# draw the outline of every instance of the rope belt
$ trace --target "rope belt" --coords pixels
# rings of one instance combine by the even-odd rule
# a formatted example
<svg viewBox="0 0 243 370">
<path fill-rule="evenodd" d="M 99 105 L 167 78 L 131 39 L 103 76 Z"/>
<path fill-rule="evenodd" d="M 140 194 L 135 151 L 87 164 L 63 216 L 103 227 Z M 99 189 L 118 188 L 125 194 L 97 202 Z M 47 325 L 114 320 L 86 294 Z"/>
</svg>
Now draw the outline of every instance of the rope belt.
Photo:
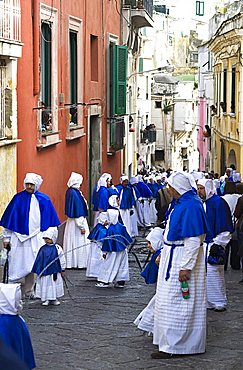
<svg viewBox="0 0 243 370">
<path fill-rule="evenodd" d="M 165 280 L 167 281 L 170 277 L 170 272 L 172 265 L 174 250 L 174 249 L 178 247 L 182 247 L 185 245 L 183 244 L 169 244 L 165 242 L 164 244 L 171 247 L 170 251 L 169 262 L 167 268 L 167 270 Z"/>
<path fill-rule="evenodd" d="M 165 245 L 170 246 L 171 246 L 170 252 L 169 261 L 167 268 L 167 270 L 165 280 L 167 281 L 170 277 L 170 271 L 172 266 L 173 256 L 175 248 L 179 247 L 183 247 L 185 245 L 183 244 L 169 244 L 165 242 L 164 243 Z M 199 245 L 201 246 L 204 244 L 202 243 Z"/>
</svg>

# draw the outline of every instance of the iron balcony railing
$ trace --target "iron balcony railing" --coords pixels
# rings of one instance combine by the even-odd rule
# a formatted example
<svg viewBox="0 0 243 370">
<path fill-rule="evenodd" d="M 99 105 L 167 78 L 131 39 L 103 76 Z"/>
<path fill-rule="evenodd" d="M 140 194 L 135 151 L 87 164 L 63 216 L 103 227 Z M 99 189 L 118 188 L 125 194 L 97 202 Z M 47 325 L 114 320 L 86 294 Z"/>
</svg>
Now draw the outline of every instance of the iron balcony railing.
<svg viewBox="0 0 243 370">
<path fill-rule="evenodd" d="M 147 11 L 147 12 L 151 17 L 152 19 L 153 13 L 153 0 L 124 0 L 124 6 L 131 6 L 132 9 L 143 9 Z"/>
<path fill-rule="evenodd" d="M 0 0 L 0 40 L 16 42 L 20 42 L 21 40 L 21 9 L 20 0 Z"/>
</svg>

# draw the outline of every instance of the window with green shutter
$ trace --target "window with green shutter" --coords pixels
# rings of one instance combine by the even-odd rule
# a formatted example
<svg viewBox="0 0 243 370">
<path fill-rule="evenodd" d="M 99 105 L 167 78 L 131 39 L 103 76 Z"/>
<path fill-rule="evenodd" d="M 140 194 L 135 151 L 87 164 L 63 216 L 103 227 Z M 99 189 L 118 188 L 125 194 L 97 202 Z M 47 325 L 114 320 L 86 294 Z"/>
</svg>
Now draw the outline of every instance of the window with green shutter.
<svg viewBox="0 0 243 370">
<path fill-rule="evenodd" d="M 72 31 L 69 32 L 70 52 L 70 101 L 71 105 L 70 110 L 70 124 L 77 124 L 77 91 L 78 87 L 77 70 L 77 62 L 78 64 L 77 57 L 77 33 Z"/>
<path fill-rule="evenodd" d="M 111 80 L 112 80 L 112 89 L 111 94 L 113 95 L 112 100 L 112 107 L 111 111 L 112 115 L 116 114 L 117 115 L 122 115 L 126 114 L 126 90 L 127 68 L 127 47 L 113 44 L 113 50 L 112 54 L 113 56 Z"/>
<path fill-rule="evenodd" d="M 51 107 L 51 78 L 52 56 L 52 26 L 50 23 L 42 22 L 41 27 L 41 98 L 44 105 L 49 108 Z"/>
<path fill-rule="evenodd" d="M 120 46 L 116 45 L 117 63 L 117 85 L 116 106 L 116 114 L 121 115 L 126 114 L 126 90 L 127 68 L 127 47 L 123 46 Z"/>
</svg>

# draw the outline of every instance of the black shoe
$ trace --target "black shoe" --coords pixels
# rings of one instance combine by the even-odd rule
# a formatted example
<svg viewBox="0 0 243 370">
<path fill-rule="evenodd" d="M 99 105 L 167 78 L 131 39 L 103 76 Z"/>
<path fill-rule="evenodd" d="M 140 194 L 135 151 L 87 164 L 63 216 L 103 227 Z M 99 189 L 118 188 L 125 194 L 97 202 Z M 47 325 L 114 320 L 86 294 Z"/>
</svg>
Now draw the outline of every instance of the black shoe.
<svg viewBox="0 0 243 370">
<path fill-rule="evenodd" d="M 172 354 L 159 351 L 155 352 L 154 351 L 151 355 L 151 358 L 154 359 L 172 359 L 180 357 L 188 356 L 191 354 Z"/>
<path fill-rule="evenodd" d="M 239 283 L 243 283 L 243 279 L 242 278 L 239 282 Z"/>
<path fill-rule="evenodd" d="M 222 312 L 226 311 L 226 307 L 224 307 L 216 306 L 214 309 L 215 312 Z"/>
</svg>

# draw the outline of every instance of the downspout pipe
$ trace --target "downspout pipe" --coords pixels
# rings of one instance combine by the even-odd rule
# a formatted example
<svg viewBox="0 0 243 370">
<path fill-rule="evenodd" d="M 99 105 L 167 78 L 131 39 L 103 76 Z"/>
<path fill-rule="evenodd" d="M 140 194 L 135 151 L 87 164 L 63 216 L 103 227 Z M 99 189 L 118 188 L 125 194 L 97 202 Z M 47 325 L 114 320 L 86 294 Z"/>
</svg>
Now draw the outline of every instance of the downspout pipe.
<svg viewBox="0 0 243 370">
<path fill-rule="evenodd" d="M 40 91 L 40 86 L 39 65 L 39 56 L 40 38 L 39 40 L 40 32 L 40 27 L 39 0 L 32 0 L 32 9 L 33 19 L 32 23 L 33 27 L 33 94 L 34 96 L 39 95 Z"/>
</svg>

